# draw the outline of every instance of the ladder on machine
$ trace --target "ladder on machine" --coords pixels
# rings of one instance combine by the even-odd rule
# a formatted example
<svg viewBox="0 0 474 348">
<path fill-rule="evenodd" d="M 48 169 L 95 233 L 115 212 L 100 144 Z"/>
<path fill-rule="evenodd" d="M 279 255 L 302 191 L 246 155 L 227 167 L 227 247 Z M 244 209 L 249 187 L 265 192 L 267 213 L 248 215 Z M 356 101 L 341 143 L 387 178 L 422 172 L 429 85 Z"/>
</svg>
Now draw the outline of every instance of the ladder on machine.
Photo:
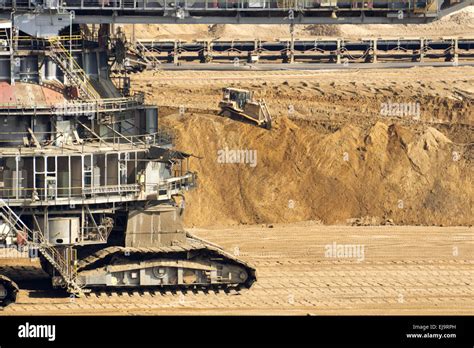
<svg viewBox="0 0 474 348">
<path fill-rule="evenodd" d="M 85 72 L 62 43 L 60 37 L 53 37 L 48 40 L 51 48 L 51 57 L 57 65 L 63 72 L 73 86 L 77 87 L 81 98 L 88 100 L 100 100 L 101 97 L 91 83 Z"/>
<path fill-rule="evenodd" d="M 0 28 L 0 54 L 5 55 L 9 55 L 12 51 L 11 28 Z"/>
<path fill-rule="evenodd" d="M 65 283 L 69 292 L 78 296 L 82 295 L 84 291 L 81 286 L 77 283 L 77 274 L 74 267 L 68 263 L 59 250 L 47 242 L 41 231 L 32 231 L 9 206 L 3 199 L 0 199 L 0 217 L 10 228 L 13 233 L 17 235 L 21 235 L 25 237 L 26 243 L 28 245 L 37 247 L 40 252 L 59 274 Z"/>
<path fill-rule="evenodd" d="M 148 49 L 144 44 L 139 41 L 136 42 L 136 47 L 131 52 L 135 51 L 139 57 L 143 59 L 147 65 L 147 69 L 157 69 L 161 63 L 154 55 L 152 51 L 153 50 Z"/>
</svg>

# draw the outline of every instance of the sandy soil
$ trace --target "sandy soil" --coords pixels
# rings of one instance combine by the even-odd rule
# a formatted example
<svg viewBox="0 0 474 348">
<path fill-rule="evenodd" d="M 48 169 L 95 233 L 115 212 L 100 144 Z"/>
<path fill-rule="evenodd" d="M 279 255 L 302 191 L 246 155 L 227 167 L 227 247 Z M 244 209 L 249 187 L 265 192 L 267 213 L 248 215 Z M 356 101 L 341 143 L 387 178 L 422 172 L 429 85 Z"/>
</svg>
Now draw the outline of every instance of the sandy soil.
<svg viewBox="0 0 474 348">
<path fill-rule="evenodd" d="M 177 148 L 195 154 L 190 163 L 199 174 L 200 188 L 187 194 L 187 226 L 227 225 L 300 221 L 318 219 L 326 223 L 346 223 L 348 219 L 361 218 L 378 223 L 390 218 L 397 224 L 450 225 L 473 225 L 473 176 L 474 109 L 472 104 L 474 79 L 474 69 L 469 67 L 448 68 L 416 68 L 401 70 L 339 71 L 213 72 L 159 71 L 133 75 L 133 84 L 137 90 L 145 92 L 148 100 L 161 106 L 161 125 L 170 128 L 176 135 Z M 217 116 L 222 87 L 233 86 L 251 89 L 264 98 L 276 120 L 274 129 L 269 131 L 247 124 Z M 218 150 L 227 149 L 257 150 L 257 165 L 218 163 Z M 388 117 L 381 114 L 382 105 L 390 103 L 419 103 L 419 116 Z"/>
<path fill-rule="evenodd" d="M 1 269 L 4 274 L 18 280 L 22 289 L 18 303 L 5 309 L 0 315 L 19 315 L 154 314 L 338 314 L 472 314 L 474 307 L 474 263 L 472 259 L 474 245 L 472 228 L 463 227 L 449 228 L 403 226 L 367 227 L 321 226 L 314 222 L 303 222 L 291 225 L 257 226 L 193 231 L 199 236 L 219 244 L 255 266 L 257 270 L 258 281 L 250 289 L 240 292 L 168 292 L 148 291 L 115 293 L 105 292 L 89 295 L 85 298 L 71 300 L 63 292 L 51 290 L 36 264 L 1 261 Z M 326 250 L 335 243 L 339 245 L 355 245 L 365 249 L 362 257 L 332 257 Z"/>
<path fill-rule="evenodd" d="M 296 25 L 295 34 L 298 38 L 315 37 L 343 37 L 349 39 L 376 37 L 387 37 L 400 36 L 404 37 L 423 36 L 427 37 L 452 36 L 461 36 L 465 37 L 474 36 L 474 5 L 429 24 L 388 25 Z M 209 39 L 255 39 L 270 40 L 290 37 L 289 25 L 174 25 L 135 25 L 135 38 L 140 39 L 179 39 L 184 40 Z M 133 34 L 132 26 L 125 26 L 124 30 L 129 37 Z"/>
</svg>

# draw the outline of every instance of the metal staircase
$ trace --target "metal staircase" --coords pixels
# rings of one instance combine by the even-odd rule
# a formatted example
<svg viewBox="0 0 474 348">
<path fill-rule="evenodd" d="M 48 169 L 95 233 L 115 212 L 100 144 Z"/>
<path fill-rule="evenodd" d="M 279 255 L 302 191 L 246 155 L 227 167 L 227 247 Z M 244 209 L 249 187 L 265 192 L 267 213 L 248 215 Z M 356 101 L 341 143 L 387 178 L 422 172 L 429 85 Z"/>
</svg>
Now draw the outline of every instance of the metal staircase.
<svg viewBox="0 0 474 348">
<path fill-rule="evenodd" d="M 87 100 L 100 100 L 101 97 L 91 84 L 85 72 L 67 49 L 63 45 L 60 38 L 56 37 L 53 37 L 48 40 L 50 44 L 51 57 L 57 65 L 63 72 L 73 86 L 77 87 L 79 92 L 79 98 Z"/>
<path fill-rule="evenodd" d="M 10 55 L 12 51 L 12 50 L 11 29 L 6 27 L 0 27 L 0 55 Z"/>
<path fill-rule="evenodd" d="M 84 291 L 80 285 L 76 282 L 77 278 L 77 274 L 74 267 L 66 262 L 66 260 L 58 249 L 48 243 L 41 231 L 37 231 L 33 232 L 8 205 L 3 199 L 0 199 L 0 217 L 11 229 L 14 234 L 24 236 L 27 245 L 33 246 L 37 247 L 40 252 L 43 256 L 61 276 L 67 287 L 68 292 L 72 293 L 78 296 L 82 295 Z"/>
<path fill-rule="evenodd" d="M 136 49 L 130 47 L 130 51 L 135 53 L 146 63 L 147 69 L 154 69 L 158 68 L 161 63 L 155 56 L 152 51 L 153 50 L 148 49 L 144 44 L 137 40 L 136 45 Z"/>
</svg>

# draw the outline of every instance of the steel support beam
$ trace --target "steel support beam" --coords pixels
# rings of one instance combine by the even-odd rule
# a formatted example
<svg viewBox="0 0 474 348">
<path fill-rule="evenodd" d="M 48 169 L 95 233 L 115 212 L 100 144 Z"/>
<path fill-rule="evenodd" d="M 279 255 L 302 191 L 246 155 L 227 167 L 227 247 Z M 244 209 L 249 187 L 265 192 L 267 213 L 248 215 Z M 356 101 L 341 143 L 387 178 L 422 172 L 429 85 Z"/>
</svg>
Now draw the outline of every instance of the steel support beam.
<svg viewBox="0 0 474 348">
<path fill-rule="evenodd" d="M 137 16 L 125 15 L 82 15 L 77 13 L 73 23 L 78 24 L 285 24 L 289 25 L 291 21 L 284 17 L 249 17 L 231 16 L 233 17 L 222 16 L 196 17 L 192 16 L 179 19 L 175 17 L 158 15 L 141 15 Z M 406 17 L 402 19 L 395 17 L 342 17 L 338 18 L 324 17 L 312 17 L 298 16 L 292 21 L 296 24 L 308 25 L 311 24 L 419 24 L 428 23 L 438 19 L 436 16 Z"/>
</svg>

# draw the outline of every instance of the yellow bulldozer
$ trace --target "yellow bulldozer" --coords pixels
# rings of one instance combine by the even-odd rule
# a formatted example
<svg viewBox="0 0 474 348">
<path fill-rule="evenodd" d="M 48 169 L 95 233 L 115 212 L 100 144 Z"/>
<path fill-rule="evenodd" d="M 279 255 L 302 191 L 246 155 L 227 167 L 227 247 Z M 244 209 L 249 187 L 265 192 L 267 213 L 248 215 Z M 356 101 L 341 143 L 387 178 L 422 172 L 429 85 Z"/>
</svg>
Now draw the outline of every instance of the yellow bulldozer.
<svg viewBox="0 0 474 348">
<path fill-rule="evenodd" d="M 220 115 L 249 122 L 266 129 L 270 130 L 272 126 L 272 119 L 267 106 L 264 100 L 254 100 L 253 96 L 253 92 L 247 90 L 235 88 L 225 88 L 223 91 L 223 99 L 219 102 L 220 111 Z"/>
</svg>

